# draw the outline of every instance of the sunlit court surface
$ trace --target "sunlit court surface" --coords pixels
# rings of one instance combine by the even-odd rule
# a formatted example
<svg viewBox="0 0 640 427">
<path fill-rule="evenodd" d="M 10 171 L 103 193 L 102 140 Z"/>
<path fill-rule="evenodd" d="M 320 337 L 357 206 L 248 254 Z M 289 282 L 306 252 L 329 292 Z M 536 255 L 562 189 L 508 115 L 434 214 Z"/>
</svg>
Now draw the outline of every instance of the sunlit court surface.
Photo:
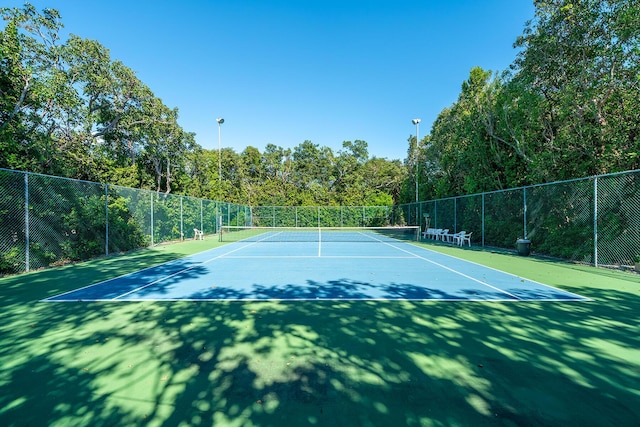
<svg viewBox="0 0 640 427">
<path fill-rule="evenodd" d="M 289 300 L 374 300 L 505 301 L 584 301 L 588 298 L 535 281 L 416 245 L 417 228 L 394 228 L 330 229 L 268 229 L 250 228 L 232 231 L 222 236 L 233 242 L 206 251 L 97 283 L 49 298 L 44 301 L 146 301 Z"/>
</svg>

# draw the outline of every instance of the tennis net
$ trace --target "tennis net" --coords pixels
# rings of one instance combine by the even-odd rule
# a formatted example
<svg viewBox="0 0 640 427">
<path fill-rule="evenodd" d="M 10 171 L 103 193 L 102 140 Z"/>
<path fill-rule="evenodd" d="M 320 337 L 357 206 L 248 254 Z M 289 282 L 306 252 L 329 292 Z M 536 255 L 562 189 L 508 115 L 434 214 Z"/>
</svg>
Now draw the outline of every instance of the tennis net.
<svg viewBox="0 0 640 427">
<path fill-rule="evenodd" d="M 239 241 L 256 242 L 349 242 L 384 243 L 400 241 L 418 241 L 420 234 L 420 228 L 416 226 L 372 227 L 255 227 L 233 226 L 222 226 L 219 230 L 219 240 L 223 242 L 235 242 Z"/>
</svg>

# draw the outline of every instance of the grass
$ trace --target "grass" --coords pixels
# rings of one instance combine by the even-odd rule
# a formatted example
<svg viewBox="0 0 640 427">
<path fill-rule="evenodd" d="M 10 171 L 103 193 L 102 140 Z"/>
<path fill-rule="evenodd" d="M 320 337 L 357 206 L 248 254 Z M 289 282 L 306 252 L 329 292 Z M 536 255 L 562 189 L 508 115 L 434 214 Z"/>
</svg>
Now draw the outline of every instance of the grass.
<svg viewBox="0 0 640 427">
<path fill-rule="evenodd" d="M 640 275 L 496 253 L 440 246 L 430 248 L 504 270 L 592 298 L 590 302 L 406 302 L 402 301 L 266 302 L 43 303 L 38 300 L 100 280 L 204 250 L 219 243 L 208 241 L 192 241 L 110 258 L 0 279 L 0 426 L 137 425 L 160 426 L 298 426 L 302 425 L 401 426 L 636 426 L 640 424 Z"/>
</svg>

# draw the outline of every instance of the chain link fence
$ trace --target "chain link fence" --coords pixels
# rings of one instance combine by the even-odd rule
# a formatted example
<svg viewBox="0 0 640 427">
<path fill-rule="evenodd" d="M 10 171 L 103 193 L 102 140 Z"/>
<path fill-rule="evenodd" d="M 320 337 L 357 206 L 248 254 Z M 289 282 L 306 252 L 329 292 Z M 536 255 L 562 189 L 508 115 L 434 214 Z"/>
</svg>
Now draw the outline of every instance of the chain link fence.
<svg viewBox="0 0 640 427">
<path fill-rule="evenodd" d="M 518 239 L 525 238 L 531 240 L 531 249 L 538 254 L 598 266 L 619 268 L 632 266 L 640 260 L 640 171 L 626 172 L 478 194 L 399 205 L 402 215 L 410 225 L 443 229 L 449 229 L 451 233 L 461 231 L 472 232 L 472 242 L 482 246 L 513 249 Z"/>
<path fill-rule="evenodd" d="M 22 172 L 0 169 L 0 275 L 22 272 L 171 241 L 194 238 L 196 228 L 206 235 L 217 233 L 220 225 L 292 227 L 344 227 L 408 225 L 472 232 L 472 243 L 482 246 L 512 249 L 519 238 L 529 238 L 534 253 L 597 266 L 628 267 L 640 261 L 640 170 L 526 187 L 392 206 L 269 206 L 249 206 Z"/>
<path fill-rule="evenodd" d="M 165 242 L 195 238 L 195 229 L 202 230 L 205 235 L 217 233 L 219 223 L 227 225 L 250 225 L 250 208 L 246 206 L 177 195 L 15 171 L 0 169 L 0 275 L 16 273 L 67 263 L 158 244 Z"/>
<path fill-rule="evenodd" d="M 389 206 L 254 206 L 252 210 L 252 225 L 267 227 L 377 227 L 395 224 L 393 207 Z"/>
</svg>

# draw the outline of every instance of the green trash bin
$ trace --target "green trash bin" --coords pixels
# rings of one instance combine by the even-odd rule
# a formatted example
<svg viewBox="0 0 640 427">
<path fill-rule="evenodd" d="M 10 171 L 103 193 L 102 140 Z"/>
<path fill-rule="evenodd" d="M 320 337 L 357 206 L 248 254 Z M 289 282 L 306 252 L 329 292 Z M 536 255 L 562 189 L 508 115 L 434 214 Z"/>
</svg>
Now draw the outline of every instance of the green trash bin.
<svg viewBox="0 0 640 427">
<path fill-rule="evenodd" d="M 518 239 L 516 243 L 516 248 L 519 256 L 526 256 L 530 255 L 530 251 L 531 241 L 528 239 Z"/>
</svg>

